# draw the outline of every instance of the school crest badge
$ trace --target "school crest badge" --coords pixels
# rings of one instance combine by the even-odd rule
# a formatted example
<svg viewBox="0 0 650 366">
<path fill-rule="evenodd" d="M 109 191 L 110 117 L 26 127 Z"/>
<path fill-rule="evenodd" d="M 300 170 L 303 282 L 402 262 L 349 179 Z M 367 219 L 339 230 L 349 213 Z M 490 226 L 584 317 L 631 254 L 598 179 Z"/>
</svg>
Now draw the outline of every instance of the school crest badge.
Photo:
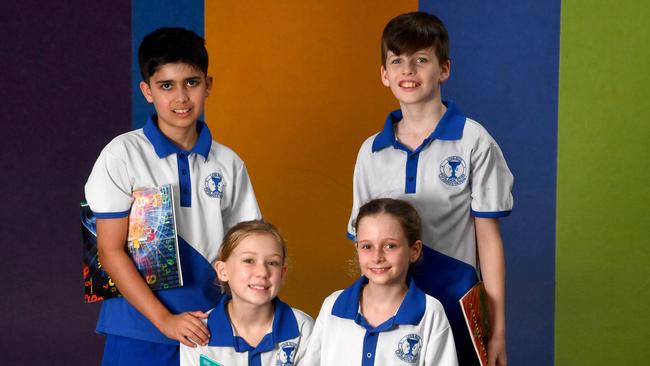
<svg viewBox="0 0 650 366">
<path fill-rule="evenodd" d="M 293 362 L 294 360 L 297 347 L 296 343 L 288 341 L 289 342 L 284 342 L 280 344 L 276 359 L 276 366 L 293 366 Z"/>
<path fill-rule="evenodd" d="M 465 162 L 462 157 L 456 156 L 450 156 L 443 161 L 440 166 L 440 172 L 439 177 L 442 181 L 444 183 L 451 186 L 457 186 L 463 184 L 467 179 L 467 167 Z"/>
<path fill-rule="evenodd" d="M 416 334 L 408 334 L 401 339 L 398 344 L 398 348 L 395 353 L 398 358 L 402 361 L 408 363 L 416 363 L 418 359 L 422 345 L 421 337 Z"/>
<path fill-rule="evenodd" d="M 218 172 L 213 172 L 205 178 L 204 183 L 204 191 L 208 196 L 216 198 L 223 198 L 224 191 L 225 187 L 225 183 L 222 175 Z"/>
</svg>

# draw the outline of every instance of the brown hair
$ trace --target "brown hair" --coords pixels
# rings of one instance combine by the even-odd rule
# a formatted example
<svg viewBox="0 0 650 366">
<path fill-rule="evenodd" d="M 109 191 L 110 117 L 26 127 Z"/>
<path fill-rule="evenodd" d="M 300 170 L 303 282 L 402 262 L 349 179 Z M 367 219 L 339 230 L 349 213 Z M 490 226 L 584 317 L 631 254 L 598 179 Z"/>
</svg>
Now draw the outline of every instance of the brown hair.
<svg viewBox="0 0 650 366">
<path fill-rule="evenodd" d="M 266 222 L 255 220 L 241 222 L 231 228 L 225 235 L 218 253 L 216 261 L 221 261 L 225 263 L 239 243 L 246 238 L 253 235 L 269 235 L 275 238 L 276 242 L 282 247 L 282 263 L 286 265 L 287 259 L 287 250 L 286 243 L 280 232 L 273 224 Z M 228 284 L 220 281 L 217 276 L 218 284 L 222 287 L 222 291 L 230 292 Z"/>
<path fill-rule="evenodd" d="M 369 201 L 360 208 L 354 223 L 355 232 L 358 232 L 359 223 L 364 217 L 382 214 L 388 214 L 395 218 L 399 223 L 407 240 L 409 247 L 413 246 L 415 242 L 421 240 L 421 221 L 416 209 L 409 203 L 403 200 L 388 198 L 380 198 Z M 420 256 L 416 261 L 416 263 L 420 261 L 422 257 L 422 250 Z"/>
<path fill-rule="evenodd" d="M 441 20 L 434 15 L 423 12 L 412 12 L 400 15 L 390 20 L 384 29 L 381 41 L 381 50 L 382 64 L 385 68 L 387 55 L 389 50 L 398 55 L 404 54 L 409 55 L 423 49 L 433 48 L 440 64 L 449 60 L 449 38 L 447 30 Z"/>
</svg>

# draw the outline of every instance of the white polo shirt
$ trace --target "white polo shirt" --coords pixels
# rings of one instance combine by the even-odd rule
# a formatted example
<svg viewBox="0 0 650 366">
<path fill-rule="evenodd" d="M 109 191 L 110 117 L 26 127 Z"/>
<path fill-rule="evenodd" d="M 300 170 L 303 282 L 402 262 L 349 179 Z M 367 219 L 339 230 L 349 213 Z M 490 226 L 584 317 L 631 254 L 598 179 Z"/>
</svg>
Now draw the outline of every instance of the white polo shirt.
<svg viewBox="0 0 650 366">
<path fill-rule="evenodd" d="M 306 364 L 310 366 L 321 365 L 355 366 L 390 365 L 432 365 L 445 366 L 458 365 L 452 332 L 441 304 L 434 298 L 425 294 L 415 286 L 414 281 L 409 279 L 409 286 L 406 296 L 395 315 L 377 327 L 370 326 L 360 312 L 360 298 L 362 289 L 369 280 L 363 276 L 348 289 L 336 291 L 325 299 L 315 324 L 308 350 Z"/>
<path fill-rule="evenodd" d="M 413 152 L 395 138 L 394 125 L 403 119 L 401 111 L 397 110 L 389 114 L 382 131 L 368 138 L 361 146 L 355 166 L 353 184 L 353 205 L 348 227 L 348 238 L 353 239 L 355 235 L 353 224 L 361 205 L 375 198 L 399 198 L 412 203 L 417 209 L 422 221 L 422 237 L 425 245 L 446 255 L 464 262 L 476 268 L 476 243 L 473 217 L 496 218 L 509 215 L 514 202 L 511 194 L 513 179 L 499 146 L 480 124 L 466 117 L 450 102 L 445 102 L 447 110 L 430 136 Z"/>
<path fill-rule="evenodd" d="M 157 126 L 156 116 L 151 116 L 143 128 L 120 135 L 111 141 L 102 151 L 96 162 L 85 186 L 86 199 L 97 218 L 118 218 L 128 216 L 133 199 L 130 192 L 141 188 L 172 184 L 181 263 L 184 282 L 183 287 L 155 292 L 159 299 L 174 313 L 197 310 L 208 310 L 216 305 L 220 296 L 214 284 L 216 274 L 210 264 L 215 260 L 225 231 L 239 222 L 261 218 L 251 183 L 244 163 L 232 150 L 214 141 L 207 125 L 199 120 L 197 124 L 198 139 L 194 147 L 188 151 L 181 150 L 164 135 Z M 179 344 L 163 335 L 122 297 L 103 301 L 96 331 L 162 343 Z"/>
<path fill-rule="evenodd" d="M 476 236 L 473 217 L 497 218 L 509 215 L 514 204 L 511 192 L 513 179 L 499 146 L 480 124 L 464 116 L 452 102 L 445 102 L 447 110 L 430 136 L 416 149 L 412 151 L 396 139 L 394 125 L 402 120 L 401 110 L 390 113 L 386 120 L 383 130 L 367 139 L 361 146 L 355 167 L 353 185 L 353 205 L 348 227 L 348 238 L 354 239 L 354 221 L 361 206 L 372 199 L 385 197 L 402 199 L 414 204 L 422 220 L 423 261 L 413 268 L 412 275 L 420 289 L 439 300 L 443 305 L 453 330 L 460 363 L 464 365 L 472 365 L 478 362 L 457 300 L 478 281 Z"/>
<path fill-rule="evenodd" d="M 256 347 L 252 347 L 242 338 L 237 335 L 229 319 L 226 308 L 227 302 L 231 300 L 230 295 L 225 295 L 215 309 L 211 311 L 206 322 L 211 335 L 208 345 L 191 348 L 181 344 L 180 353 L 180 366 L 223 366 L 238 365 L 261 366 L 287 366 L 310 365 L 302 362 L 312 332 L 314 321 L 310 316 L 299 310 L 292 308 L 277 298 L 273 300 L 275 310 L 271 332 L 265 335 Z"/>
</svg>

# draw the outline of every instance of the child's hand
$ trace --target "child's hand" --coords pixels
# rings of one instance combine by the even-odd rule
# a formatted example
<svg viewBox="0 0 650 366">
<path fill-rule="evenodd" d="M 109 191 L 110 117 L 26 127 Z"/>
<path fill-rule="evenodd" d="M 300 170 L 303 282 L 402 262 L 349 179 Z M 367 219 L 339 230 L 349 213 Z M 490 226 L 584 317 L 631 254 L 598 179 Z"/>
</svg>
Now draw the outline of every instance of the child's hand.
<svg viewBox="0 0 650 366">
<path fill-rule="evenodd" d="M 495 334 L 493 334 L 488 342 L 488 366 L 507 366 L 507 359 L 505 345 L 505 337 Z"/>
<path fill-rule="evenodd" d="M 191 312 L 186 312 L 179 314 L 171 314 L 160 323 L 160 331 L 166 336 L 171 339 L 175 339 L 189 347 L 195 348 L 197 344 L 203 346 L 207 345 L 210 335 L 206 326 L 200 319 L 209 317 L 206 313 L 199 311 L 195 311 Z"/>
</svg>

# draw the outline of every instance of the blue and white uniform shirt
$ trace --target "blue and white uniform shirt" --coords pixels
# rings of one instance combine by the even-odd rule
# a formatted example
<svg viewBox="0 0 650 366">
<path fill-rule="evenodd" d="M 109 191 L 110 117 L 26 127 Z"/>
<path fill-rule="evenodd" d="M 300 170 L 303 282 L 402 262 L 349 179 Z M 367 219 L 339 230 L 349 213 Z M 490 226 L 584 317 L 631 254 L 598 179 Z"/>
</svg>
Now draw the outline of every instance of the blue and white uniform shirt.
<svg viewBox="0 0 650 366">
<path fill-rule="evenodd" d="M 181 344 L 180 353 L 180 365 L 185 366 L 225 366 L 238 365 L 261 366 L 286 366 L 309 365 L 302 362 L 307 349 L 314 322 L 310 316 L 299 310 L 292 308 L 277 298 L 273 300 L 275 309 L 271 332 L 265 335 L 258 345 L 254 347 L 250 345 L 242 338 L 237 335 L 229 319 L 226 308 L 226 304 L 230 299 L 230 295 L 223 297 L 217 307 L 210 312 L 207 322 L 211 337 L 207 346 L 191 348 Z"/>
<path fill-rule="evenodd" d="M 466 117 L 450 102 L 445 102 L 447 110 L 430 136 L 413 152 L 396 138 L 394 126 L 402 120 L 402 111 L 397 110 L 389 114 L 382 131 L 368 138 L 361 146 L 355 166 L 353 184 L 353 205 L 348 227 L 348 238 L 355 239 L 354 224 L 359 208 L 365 203 L 376 198 L 396 198 L 406 200 L 415 206 L 422 220 L 422 237 L 425 245 L 455 259 L 462 261 L 476 268 L 476 243 L 473 217 L 496 218 L 509 215 L 514 202 L 511 194 L 513 179 L 499 146 L 480 124 Z"/>
<path fill-rule="evenodd" d="M 442 306 L 436 299 L 423 293 L 409 278 L 409 288 L 403 301 L 395 315 L 376 327 L 370 326 L 360 312 L 360 297 L 363 286 L 367 283 L 366 277 L 362 277 L 350 287 L 344 290 L 335 292 L 325 299 L 317 319 L 307 353 L 306 364 L 311 366 L 324 365 L 357 366 L 388 365 L 394 366 L 423 365 L 454 366 L 458 364 L 452 332 Z"/>
<path fill-rule="evenodd" d="M 182 150 L 167 138 L 159 129 L 155 120 L 157 116 L 151 116 L 144 127 L 121 135 L 112 140 L 101 152 L 85 185 L 85 195 L 90 207 L 97 218 L 119 218 L 128 216 L 133 199 L 132 192 L 139 189 L 171 184 L 173 192 L 183 283 L 183 287 L 155 292 L 157 296 L 172 313 L 197 310 L 207 310 L 213 308 L 219 300 L 219 294 L 214 285 L 216 274 L 211 264 L 216 258 L 224 234 L 229 228 L 242 221 L 262 218 L 244 162 L 230 149 L 214 141 L 207 125 L 201 121 L 197 122 L 198 137 L 194 147 L 188 151 Z M 96 331 L 150 341 L 174 344 L 179 344 L 165 337 L 143 316 L 122 298 L 116 298 L 103 301 Z"/>
</svg>

